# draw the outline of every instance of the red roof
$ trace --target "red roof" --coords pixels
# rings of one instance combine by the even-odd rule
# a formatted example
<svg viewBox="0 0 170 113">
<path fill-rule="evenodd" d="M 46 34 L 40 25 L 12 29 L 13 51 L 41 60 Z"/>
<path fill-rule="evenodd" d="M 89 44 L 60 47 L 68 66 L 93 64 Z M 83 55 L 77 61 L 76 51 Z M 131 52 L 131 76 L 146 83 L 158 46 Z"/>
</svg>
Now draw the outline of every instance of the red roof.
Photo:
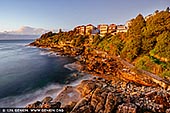
<svg viewBox="0 0 170 113">
<path fill-rule="evenodd" d="M 92 24 L 88 24 L 87 26 L 94 26 Z"/>
</svg>

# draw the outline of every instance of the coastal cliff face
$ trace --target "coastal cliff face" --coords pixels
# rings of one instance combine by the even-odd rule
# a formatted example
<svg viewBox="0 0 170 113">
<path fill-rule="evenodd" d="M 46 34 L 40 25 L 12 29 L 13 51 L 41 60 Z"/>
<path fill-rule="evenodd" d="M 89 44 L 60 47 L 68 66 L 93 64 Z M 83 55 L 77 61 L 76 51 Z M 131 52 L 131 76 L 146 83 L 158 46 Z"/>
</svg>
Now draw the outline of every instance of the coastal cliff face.
<svg viewBox="0 0 170 113">
<path fill-rule="evenodd" d="M 42 43 L 42 38 L 37 40 L 29 45 L 45 48 L 49 48 L 53 51 L 61 55 L 67 55 L 76 57 L 78 59 L 76 63 L 81 64 L 81 68 L 78 69 L 81 71 L 86 72 L 96 76 L 103 77 L 98 79 L 86 80 L 82 81 L 79 85 L 74 87 L 72 86 L 68 86 L 63 89 L 62 92 L 53 99 L 51 97 L 47 97 L 41 101 L 36 102 L 27 106 L 29 108 L 59 108 L 59 107 L 63 108 L 67 111 L 73 113 L 109 113 L 113 112 L 120 113 L 126 113 L 130 112 L 134 113 L 143 112 L 169 112 L 170 104 L 170 93 L 169 89 L 163 89 L 154 82 L 152 78 L 140 73 L 135 73 L 115 57 L 106 52 L 98 50 L 94 48 L 91 48 L 87 46 L 80 46 L 74 47 L 69 43 L 59 43 L 54 46 L 46 42 Z M 54 34 L 47 34 L 51 36 Z"/>
<path fill-rule="evenodd" d="M 27 106 L 29 108 L 64 108 L 66 112 L 77 113 L 151 113 L 155 112 L 164 113 L 170 113 L 170 80 L 168 77 L 165 79 L 153 74 L 146 71 L 142 70 L 144 68 L 148 69 L 152 67 L 155 70 L 159 71 L 164 70 L 166 75 L 169 71 L 169 66 L 168 62 L 162 62 L 152 56 L 149 55 L 155 47 L 159 43 L 155 41 L 155 37 L 161 35 L 162 30 L 158 35 L 156 31 L 152 38 L 153 42 L 149 42 L 149 44 L 144 44 L 151 40 L 148 34 L 152 31 L 145 31 L 146 36 L 136 37 L 135 38 L 132 36 L 137 36 L 143 34 L 142 28 L 153 27 L 149 24 L 153 24 L 152 19 L 156 21 L 162 18 L 153 17 L 146 22 L 140 14 L 137 18 L 133 20 L 133 26 L 128 32 L 129 34 L 119 34 L 114 36 L 108 34 L 102 38 L 98 34 L 94 35 L 81 35 L 74 31 L 54 33 L 51 32 L 44 34 L 38 39 L 34 42 L 29 45 L 44 48 L 48 48 L 57 54 L 75 57 L 77 59 L 76 63 L 82 65 L 79 67 L 79 71 L 86 72 L 97 77 L 87 80 L 82 81 L 79 85 L 75 86 L 66 86 L 54 99 L 50 97 L 46 97 L 44 100 L 36 102 Z M 142 67 L 142 69 L 137 69 L 134 65 L 136 62 L 143 65 L 137 65 Z M 167 16 L 170 14 L 166 12 L 160 12 L 159 15 L 163 15 Z M 142 26 L 136 26 L 140 21 L 143 23 Z M 128 61 L 134 61 L 131 65 Z M 166 38 L 170 36 L 167 32 Z M 149 56 L 145 56 L 146 53 Z M 127 61 L 123 60 L 127 58 Z M 135 30 L 140 31 L 136 32 Z M 124 37 L 128 35 L 128 37 Z M 146 45 L 146 47 L 142 47 Z M 147 68 L 145 64 L 148 66 Z"/>
<path fill-rule="evenodd" d="M 142 85 L 149 86 L 155 86 L 159 85 L 164 88 L 170 88 L 169 85 L 170 84 L 166 84 L 161 80 L 163 79 L 159 77 L 160 80 L 158 80 L 154 79 L 146 74 L 137 71 L 135 70 L 134 72 L 134 66 L 131 66 L 131 64 L 126 64 L 127 62 L 122 59 L 111 54 L 107 52 L 99 50 L 100 49 L 93 48 L 90 46 L 85 46 L 85 44 L 84 44 L 81 46 L 73 46 L 72 44 L 68 43 L 61 43 L 55 44 L 55 46 L 51 44 L 48 38 L 47 39 L 43 39 L 42 37 L 29 45 L 34 46 L 35 46 L 43 48 L 50 48 L 50 52 L 51 51 L 57 52 L 57 54 L 64 55 L 72 56 L 78 59 L 77 60 L 76 64 L 77 63 L 81 65 L 81 68 L 78 70 L 83 71 L 89 73 L 96 76 L 99 76 L 106 79 L 107 80 L 112 80 L 113 84 L 117 79 L 120 79 L 124 81 L 128 81 L 137 83 Z M 44 35 L 52 35 L 54 34 L 48 33 Z"/>
<path fill-rule="evenodd" d="M 75 86 L 67 86 L 59 93 L 61 94 L 56 95 L 56 98 L 46 97 L 42 101 L 38 101 L 34 103 L 27 106 L 29 108 L 64 108 L 65 112 L 78 113 L 130 113 L 128 112 L 135 113 L 164 112 L 169 113 L 170 109 L 170 89 L 165 89 L 159 86 L 153 81 L 151 77 L 138 73 L 138 74 L 134 72 L 125 65 L 119 60 L 105 52 L 95 49 L 90 49 L 87 47 L 85 47 L 74 49 L 69 44 L 65 45 L 61 44 L 54 48 L 51 46 L 45 46 L 40 44 L 36 41 L 30 45 L 41 47 L 46 47 L 51 48 L 51 51 L 57 52 L 61 55 L 67 55 L 76 57 L 77 59 L 76 63 L 80 64 L 79 70 L 85 72 L 89 73 L 95 76 L 97 76 L 92 79 L 88 80 L 83 80 L 79 85 Z"/>
</svg>

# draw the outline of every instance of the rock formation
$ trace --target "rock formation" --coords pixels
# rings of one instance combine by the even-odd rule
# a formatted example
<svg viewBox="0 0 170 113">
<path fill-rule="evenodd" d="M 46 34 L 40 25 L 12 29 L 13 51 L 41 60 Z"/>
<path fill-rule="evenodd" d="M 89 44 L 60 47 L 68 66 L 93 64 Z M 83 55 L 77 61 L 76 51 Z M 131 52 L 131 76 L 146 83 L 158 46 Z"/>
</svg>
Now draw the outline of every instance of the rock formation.
<svg viewBox="0 0 170 113">
<path fill-rule="evenodd" d="M 133 83 L 134 82 L 125 82 L 121 80 L 116 83 L 112 84 L 111 81 L 106 80 L 102 78 L 98 78 L 94 77 L 93 79 L 89 80 L 84 80 L 78 85 L 74 87 L 70 86 L 65 87 L 62 91 L 54 100 L 50 97 L 47 97 L 41 101 L 38 101 L 32 104 L 27 106 L 29 108 L 60 108 L 58 107 L 64 108 L 67 112 L 76 113 L 143 113 L 154 112 L 161 113 L 165 112 L 168 113 L 170 108 L 170 91 L 168 91 L 160 87 L 141 86 L 141 85 Z"/>
</svg>

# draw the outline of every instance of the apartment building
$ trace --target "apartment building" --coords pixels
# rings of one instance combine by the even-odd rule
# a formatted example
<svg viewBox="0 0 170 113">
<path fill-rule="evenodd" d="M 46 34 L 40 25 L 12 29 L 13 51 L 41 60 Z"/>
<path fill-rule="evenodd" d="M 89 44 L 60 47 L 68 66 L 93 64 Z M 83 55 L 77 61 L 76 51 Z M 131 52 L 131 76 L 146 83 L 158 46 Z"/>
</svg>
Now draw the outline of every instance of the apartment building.
<svg viewBox="0 0 170 113">
<path fill-rule="evenodd" d="M 117 28 L 116 24 L 110 24 L 108 28 L 108 33 L 115 33 L 116 31 L 116 26 Z"/>
<path fill-rule="evenodd" d="M 100 36 L 105 36 L 106 33 L 111 33 L 113 35 L 117 34 L 115 33 L 123 32 L 127 32 L 127 29 L 131 23 L 131 21 L 129 21 L 125 24 L 127 25 L 122 25 L 110 24 L 109 26 L 106 24 L 101 24 L 97 26 L 97 28 L 91 24 L 85 25 L 87 26 L 81 25 L 83 26 L 78 26 L 75 28 L 74 28 L 77 32 L 78 34 L 85 35 L 91 35 L 100 34 Z"/>
<path fill-rule="evenodd" d="M 117 33 L 122 32 L 127 32 L 127 27 L 124 25 L 117 25 L 116 33 L 117 31 Z"/>
<path fill-rule="evenodd" d="M 86 26 L 82 25 L 83 26 L 78 26 L 75 28 L 74 28 L 77 32 L 78 34 L 85 35 L 86 31 Z"/>
<path fill-rule="evenodd" d="M 100 30 L 100 35 L 103 36 L 107 33 L 108 33 L 108 25 L 106 24 L 100 24 L 100 26 L 99 24 L 97 28 Z"/>
<path fill-rule="evenodd" d="M 88 35 L 92 34 L 92 31 L 95 30 L 95 26 L 91 25 L 93 24 L 89 24 L 87 25 L 86 26 L 86 30 L 85 31 L 87 32 L 84 32 Z"/>
<path fill-rule="evenodd" d="M 81 35 L 85 35 L 86 31 L 86 25 L 85 27 L 84 25 L 80 27 L 80 33 Z"/>
</svg>

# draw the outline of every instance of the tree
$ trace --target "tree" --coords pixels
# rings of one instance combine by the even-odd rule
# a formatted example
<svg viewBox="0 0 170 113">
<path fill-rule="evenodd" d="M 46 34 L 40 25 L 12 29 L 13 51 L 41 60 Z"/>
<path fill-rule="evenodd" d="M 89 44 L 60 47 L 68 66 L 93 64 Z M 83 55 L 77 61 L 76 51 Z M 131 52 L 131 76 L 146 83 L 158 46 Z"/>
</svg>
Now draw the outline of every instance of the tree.
<svg viewBox="0 0 170 113">
<path fill-rule="evenodd" d="M 62 33 L 62 29 L 59 29 L 59 33 Z"/>
<path fill-rule="evenodd" d="M 170 8 L 168 6 L 166 10 L 168 13 L 170 10 Z"/>
<path fill-rule="evenodd" d="M 130 38 L 133 34 L 133 36 L 140 35 L 141 35 L 142 31 L 142 28 L 145 27 L 146 23 L 145 20 L 141 14 L 139 14 L 134 20 L 133 18 L 131 25 L 128 30 L 128 35 Z"/>
<path fill-rule="evenodd" d="M 142 30 L 144 30 L 143 35 L 147 37 L 151 37 L 158 36 L 161 34 L 162 34 L 162 32 L 169 30 L 170 32 L 170 12 L 162 11 L 160 12 L 155 15 L 150 17 L 146 22 L 146 27 Z"/>
<path fill-rule="evenodd" d="M 127 36 L 126 42 L 124 48 L 123 48 L 121 53 L 121 57 L 127 58 L 129 61 L 133 61 L 139 54 L 140 56 L 142 44 L 142 36 L 143 38 L 142 33 L 144 31 L 142 31 L 146 24 L 145 20 L 141 14 L 140 14 L 133 20 L 132 21 L 131 26 L 129 28 L 127 34 L 128 38 Z"/>
<path fill-rule="evenodd" d="M 169 47 L 170 41 L 170 31 L 164 31 L 162 34 L 157 37 L 157 43 L 155 47 L 155 54 L 156 54 L 160 57 L 162 57 L 170 59 L 170 45 Z"/>
<path fill-rule="evenodd" d="M 156 10 L 155 12 L 156 14 L 159 13 L 159 10 Z"/>
<path fill-rule="evenodd" d="M 142 53 L 140 54 L 149 54 L 149 52 L 153 49 L 154 49 L 156 42 L 156 37 L 150 37 L 152 36 L 148 37 L 144 36 L 142 38 L 142 46 L 141 50 L 142 48 Z"/>
<path fill-rule="evenodd" d="M 142 37 L 141 36 L 137 36 L 139 37 L 132 38 L 127 41 L 121 53 L 121 57 L 126 58 L 128 59 L 126 60 L 133 61 L 141 52 L 140 53 L 141 50 L 142 44 L 141 46 L 142 42 Z"/>
</svg>

